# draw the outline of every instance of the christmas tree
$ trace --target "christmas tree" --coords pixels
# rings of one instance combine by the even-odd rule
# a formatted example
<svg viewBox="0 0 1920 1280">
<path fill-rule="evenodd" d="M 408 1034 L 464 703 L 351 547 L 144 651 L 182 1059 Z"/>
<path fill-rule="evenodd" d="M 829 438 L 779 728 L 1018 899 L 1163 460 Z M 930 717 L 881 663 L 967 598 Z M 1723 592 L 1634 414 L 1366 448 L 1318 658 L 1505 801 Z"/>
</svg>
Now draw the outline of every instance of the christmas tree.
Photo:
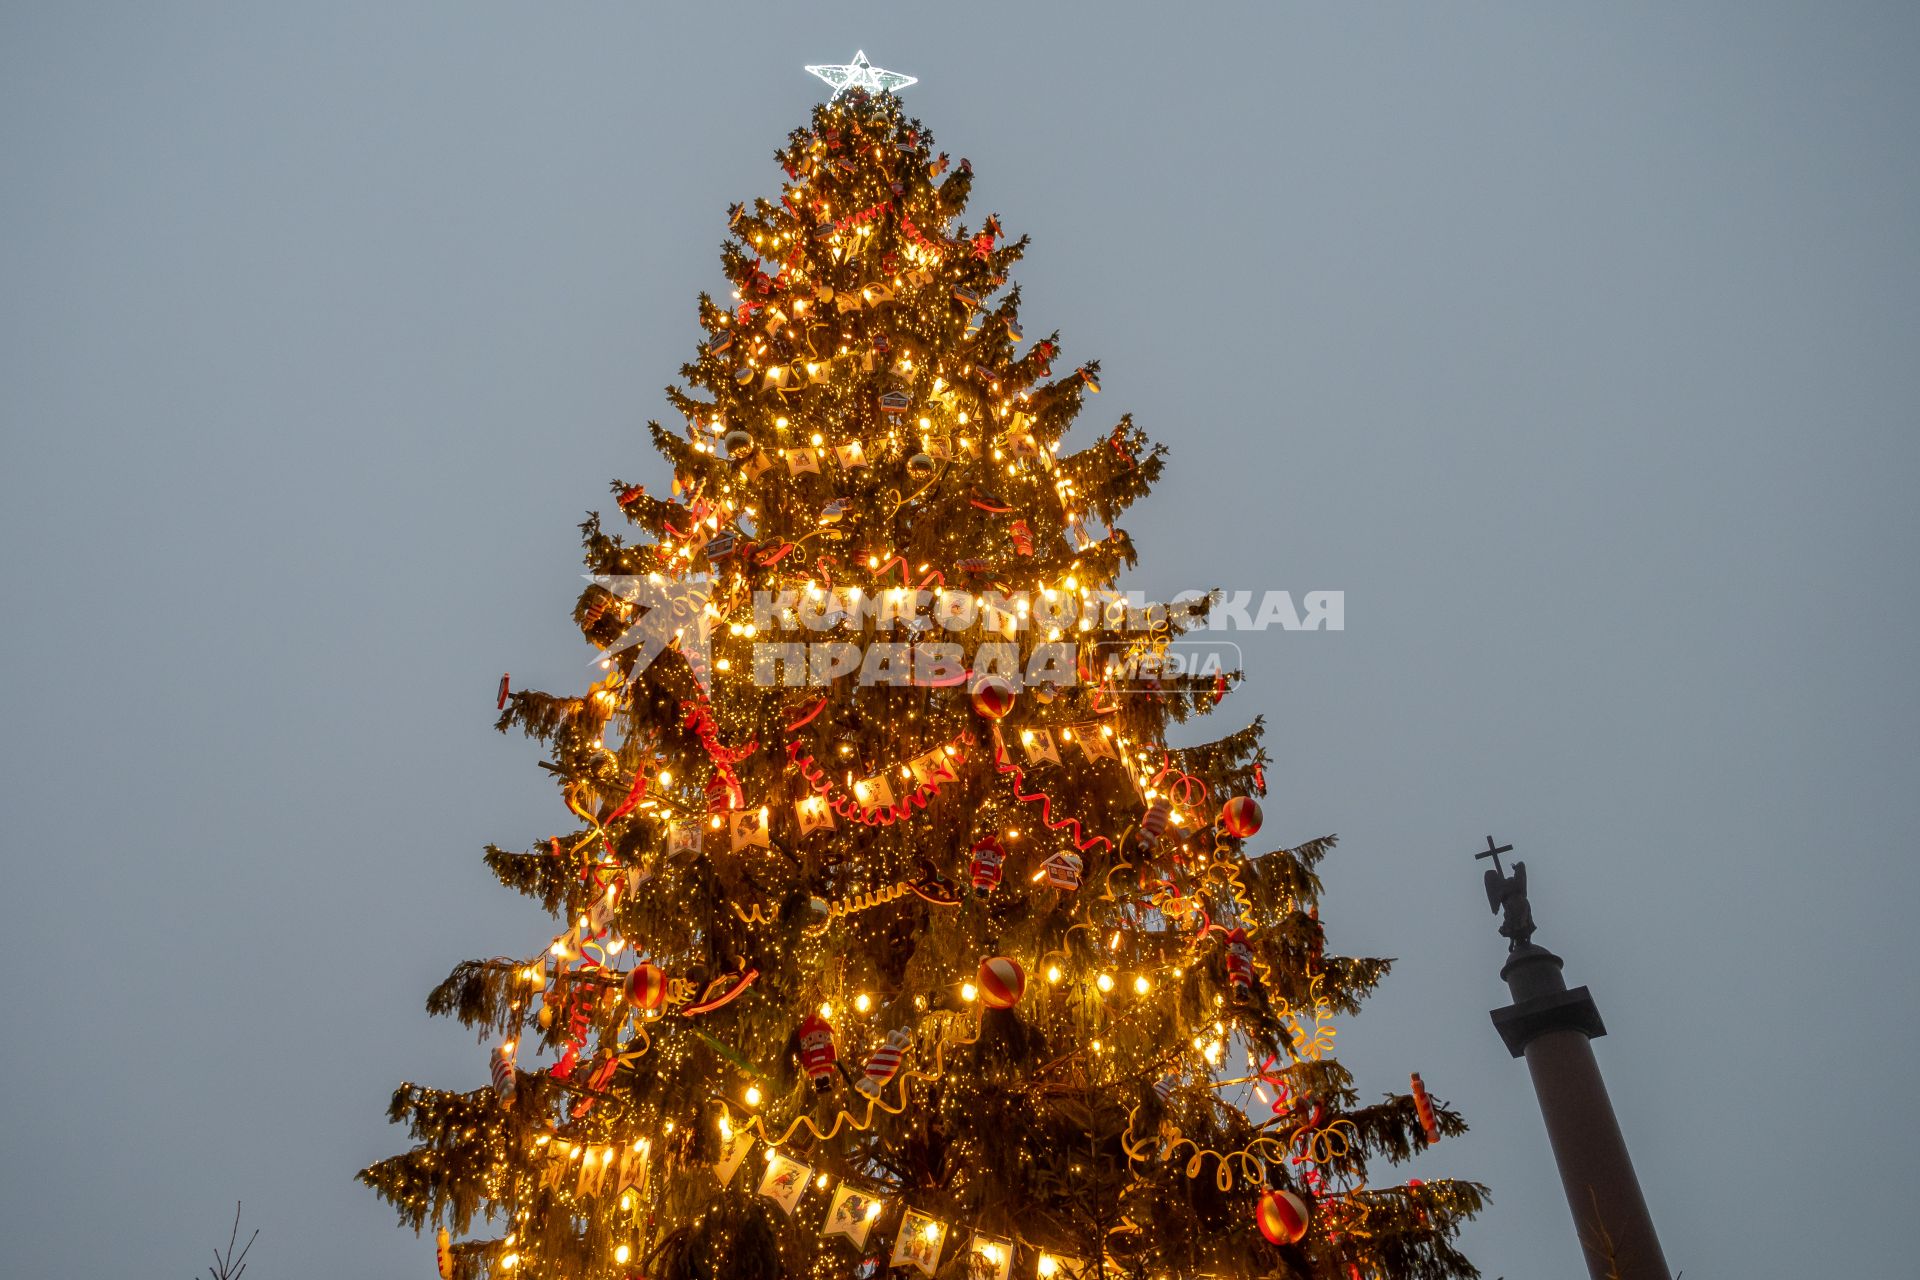
<svg viewBox="0 0 1920 1280">
<path fill-rule="evenodd" d="M 1389 965 L 1324 951 L 1315 870 L 1334 838 L 1262 851 L 1260 722 L 1201 746 L 1169 746 L 1168 726 L 1211 712 L 1239 676 L 1169 662 L 1195 614 L 1145 606 L 1116 588 L 1134 553 L 1115 520 L 1161 473 L 1165 453 L 1128 420 L 1071 452 L 1062 443 L 1098 378 L 1095 364 L 1064 368 L 1057 334 L 1027 342 L 1007 274 L 1025 249 L 992 218 L 964 225 L 972 167 L 949 161 L 866 59 L 819 71 L 837 91 L 776 154 L 787 178 L 778 198 L 733 208 L 723 259 L 732 299 L 700 298 L 701 350 L 669 395 L 684 424 L 650 431 L 673 476 L 671 498 L 615 481 L 618 508 L 640 537 L 583 524 L 589 579 L 574 620 L 602 654 L 592 687 L 568 696 L 499 687 L 500 723 L 546 742 L 568 829 L 524 851 L 486 850 L 492 873 L 557 916 L 559 932 L 528 956 L 464 962 L 428 998 L 489 1044 L 492 1086 L 462 1093 L 404 1084 L 390 1107 L 417 1145 L 360 1173 L 417 1230 L 436 1225 L 444 1277 L 1250 1276 L 1451 1277 L 1477 1274 L 1451 1243 L 1483 1189 L 1457 1180 L 1373 1186 L 1368 1162 L 1401 1161 L 1464 1123 L 1419 1085 L 1366 1102 L 1332 1054 L 1335 1015 L 1354 1013 Z"/>
</svg>

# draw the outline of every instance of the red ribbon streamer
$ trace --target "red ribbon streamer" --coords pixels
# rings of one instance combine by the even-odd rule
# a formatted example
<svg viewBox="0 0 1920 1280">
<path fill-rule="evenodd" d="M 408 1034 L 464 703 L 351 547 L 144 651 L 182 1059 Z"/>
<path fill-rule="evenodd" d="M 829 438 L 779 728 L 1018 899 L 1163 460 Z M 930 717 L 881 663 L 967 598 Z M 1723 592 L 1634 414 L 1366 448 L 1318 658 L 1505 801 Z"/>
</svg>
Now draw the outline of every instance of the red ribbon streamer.
<svg viewBox="0 0 1920 1280">
<path fill-rule="evenodd" d="M 1066 818 L 1056 822 L 1051 818 L 1051 799 L 1043 792 L 1022 793 L 1024 772 L 1020 766 L 1011 762 L 1004 744 L 996 731 L 994 747 L 994 764 L 999 772 L 1010 775 L 1016 800 L 1023 802 L 1039 802 L 1041 811 L 1041 822 L 1050 830 L 1068 830 L 1078 852 L 1084 853 L 1097 846 L 1112 849 L 1111 841 L 1103 835 L 1083 837 L 1079 821 L 1074 818 Z"/>
</svg>

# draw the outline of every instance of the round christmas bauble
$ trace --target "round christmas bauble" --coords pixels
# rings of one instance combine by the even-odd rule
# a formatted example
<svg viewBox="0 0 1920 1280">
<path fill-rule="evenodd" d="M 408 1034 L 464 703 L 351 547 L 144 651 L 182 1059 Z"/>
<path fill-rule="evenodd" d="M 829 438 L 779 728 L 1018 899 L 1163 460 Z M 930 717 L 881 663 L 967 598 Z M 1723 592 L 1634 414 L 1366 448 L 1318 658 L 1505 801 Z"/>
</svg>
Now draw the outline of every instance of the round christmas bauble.
<svg viewBox="0 0 1920 1280">
<path fill-rule="evenodd" d="M 722 442 L 729 457 L 737 459 L 747 456 L 753 449 L 752 437 L 746 432 L 741 430 L 727 432 Z"/>
<path fill-rule="evenodd" d="M 974 687 L 971 696 L 973 708 L 979 714 L 993 720 L 1002 719 L 1009 713 L 1015 703 L 1016 693 L 1012 685 L 1002 678 L 990 676 L 980 680 Z"/>
<path fill-rule="evenodd" d="M 910 476 L 917 479 L 924 479 L 931 476 L 937 468 L 937 461 L 929 453 L 921 452 L 911 456 L 907 463 L 907 469 Z"/>
<path fill-rule="evenodd" d="M 646 1012 L 658 1010 L 665 1004 L 668 987 L 667 975 L 661 968 L 650 963 L 640 963 L 629 973 L 626 984 L 627 998 L 636 1009 Z"/>
<path fill-rule="evenodd" d="M 1019 1003 L 1024 993 L 1025 979 L 1024 971 L 1017 961 L 1005 956 L 992 956 L 982 961 L 977 978 L 977 984 L 982 1001 L 990 1008 L 1003 1009 L 1010 1008 Z"/>
<path fill-rule="evenodd" d="M 1292 1244 L 1300 1240 L 1306 1233 L 1309 1217 L 1309 1207 L 1300 1197 L 1287 1190 L 1267 1190 L 1262 1193 L 1256 1211 L 1257 1224 L 1264 1238 L 1274 1245 Z"/>
<path fill-rule="evenodd" d="M 1230 835 L 1240 838 L 1250 837 L 1259 831 L 1262 821 L 1262 811 L 1257 801 L 1250 796 L 1236 796 L 1226 802 L 1221 811 L 1220 823 Z"/>
</svg>

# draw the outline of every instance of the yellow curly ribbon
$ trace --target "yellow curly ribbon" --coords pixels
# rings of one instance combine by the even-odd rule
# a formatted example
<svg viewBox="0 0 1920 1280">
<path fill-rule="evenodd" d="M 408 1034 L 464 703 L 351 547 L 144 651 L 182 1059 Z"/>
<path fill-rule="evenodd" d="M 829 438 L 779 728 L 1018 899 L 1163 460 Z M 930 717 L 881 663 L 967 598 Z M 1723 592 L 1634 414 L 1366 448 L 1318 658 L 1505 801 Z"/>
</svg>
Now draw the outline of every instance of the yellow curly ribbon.
<svg viewBox="0 0 1920 1280">
<path fill-rule="evenodd" d="M 977 1023 L 971 1036 L 961 1040 L 943 1033 L 935 1039 L 933 1047 L 934 1060 L 931 1071 L 921 1071 L 905 1064 L 892 1081 L 876 1095 L 864 1095 L 867 1105 L 859 1118 L 844 1108 L 838 1110 L 829 1127 L 823 1130 L 808 1113 L 799 1114 L 776 1138 L 770 1137 L 764 1116 L 753 1115 L 741 1127 L 755 1132 L 770 1145 L 777 1148 L 785 1144 L 804 1126 L 816 1141 L 830 1141 L 845 1125 L 863 1133 L 872 1126 L 876 1110 L 893 1115 L 902 1114 L 908 1104 L 908 1085 L 911 1079 L 932 1082 L 942 1079 L 946 1071 L 945 1056 L 948 1047 L 967 1047 L 978 1042 L 981 1032 Z M 898 1096 L 898 1105 L 888 1105 L 884 1097 L 890 1087 Z"/>
</svg>

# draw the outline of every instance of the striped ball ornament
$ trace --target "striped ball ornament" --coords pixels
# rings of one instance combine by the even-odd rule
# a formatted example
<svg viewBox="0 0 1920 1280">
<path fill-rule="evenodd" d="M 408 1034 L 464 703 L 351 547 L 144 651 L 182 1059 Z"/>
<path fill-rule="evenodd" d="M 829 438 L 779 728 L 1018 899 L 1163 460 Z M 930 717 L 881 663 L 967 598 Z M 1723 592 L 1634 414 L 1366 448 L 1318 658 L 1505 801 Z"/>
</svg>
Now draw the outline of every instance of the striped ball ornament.
<svg viewBox="0 0 1920 1280">
<path fill-rule="evenodd" d="M 983 1002 L 990 1008 L 1004 1009 L 1017 1005 L 1024 994 L 1025 974 L 1019 963 L 1007 956 L 992 956 L 982 961 L 976 982 Z"/>
<path fill-rule="evenodd" d="M 651 1012 L 660 1009 L 665 1003 L 668 987 L 667 976 L 661 968 L 650 963 L 643 963 L 636 966 L 628 976 L 625 989 L 628 1000 L 638 1011 Z"/>
<path fill-rule="evenodd" d="M 1237 796 L 1228 800 L 1222 808 L 1220 820 L 1221 824 L 1229 834 L 1237 838 L 1247 838 L 1257 833 L 1262 824 L 1262 811 L 1257 801 L 1248 796 Z"/>
<path fill-rule="evenodd" d="M 1262 1193 L 1256 1211 L 1256 1219 L 1259 1229 L 1266 1240 L 1275 1245 L 1295 1244 L 1306 1234 L 1309 1218 L 1308 1205 L 1290 1190 L 1267 1190 Z"/>
</svg>

